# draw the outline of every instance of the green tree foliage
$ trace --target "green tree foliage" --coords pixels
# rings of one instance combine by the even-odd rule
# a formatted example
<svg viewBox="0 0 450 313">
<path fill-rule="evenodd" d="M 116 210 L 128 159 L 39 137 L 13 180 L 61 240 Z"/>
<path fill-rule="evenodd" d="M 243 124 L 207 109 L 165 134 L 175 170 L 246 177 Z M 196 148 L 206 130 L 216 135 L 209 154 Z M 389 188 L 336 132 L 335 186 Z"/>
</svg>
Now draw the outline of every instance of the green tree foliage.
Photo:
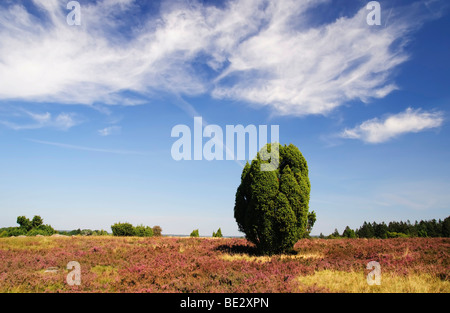
<svg viewBox="0 0 450 313">
<path fill-rule="evenodd" d="M 21 216 L 17 217 L 17 222 L 20 226 L 20 228 L 21 228 L 27 232 L 31 230 L 32 228 L 32 224 L 30 220 L 24 216 Z"/>
<path fill-rule="evenodd" d="M 112 231 L 114 236 L 135 236 L 135 229 L 132 224 L 128 223 L 122 223 L 118 222 L 120 223 L 115 223 L 115 224 L 111 226 Z"/>
<path fill-rule="evenodd" d="M 356 235 L 354 230 L 353 230 L 348 226 L 347 225 L 342 235 L 342 237 L 347 238 L 356 238 Z"/>
<path fill-rule="evenodd" d="M 370 223 L 365 222 L 356 232 L 357 237 L 362 238 L 392 238 L 415 237 L 450 237 L 450 216 L 445 219 L 437 221 L 436 219 L 426 221 L 422 220 L 413 224 L 412 225 L 408 219 L 407 223 L 402 221 L 398 222 L 390 222 L 387 226 L 384 222 L 378 223 L 374 222 Z"/>
<path fill-rule="evenodd" d="M 200 230 L 196 229 L 192 231 L 190 235 L 190 237 L 199 237 L 199 231 Z"/>
<path fill-rule="evenodd" d="M 39 216 L 35 215 L 37 216 L 34 216 L 31 222 L 32 228 L 35 228 L 40 226 L 43 225 L 43 219 Z"/>
<path fill-rule="evenodd" d="M 220 228 L 216 231 L 218 232 L 213 232 L 213 235 L 211 236 L 216 237 L 220 238 L 223 237 L 221 230 L 221 228 Z"/>
<path fill-rule="evenodd" d="M 56 233 L 56 231 L 49 225 L 44 225 L 42 224 L 38 226 L 31 229 L 26 235 L 29 236 L 34 236 L 39 235 L 46 236 L 50 236 Z"/>
<path fill-rule="evenodd" d="M 151 227 L 142 225 L 139 225 L 135 227 L 135 236 L 144 237 L 149 237 L 153 236 L 153 230 Z"/>
<path fill-rule="evenodd" d="M 308 176 L 307 162 L 297 147 L 293 145 L 285 146 L 268 144 L 265 149 L 261 150 L 251 164 L 247 163 L 244 168 L 241 177 L 241 183 L 237 189 L 235 200 L 234 214 L 239 230 L 245 233 L 247 239 L 255 244 L 260 253 L 265 254 L 279 253 L 290 250 L 299 239 L 307 236 L 315 221 L 315 213 L 309 214 L 310 184 Z M 273 171 L 261 171 L 261 165 L 269 158 L 264 154 L 271 152 L 272 147 L 279 150 L 278 168 Z M 308 217 L 310 217 L 310 224 L 308 229 Z"/>
</svg>

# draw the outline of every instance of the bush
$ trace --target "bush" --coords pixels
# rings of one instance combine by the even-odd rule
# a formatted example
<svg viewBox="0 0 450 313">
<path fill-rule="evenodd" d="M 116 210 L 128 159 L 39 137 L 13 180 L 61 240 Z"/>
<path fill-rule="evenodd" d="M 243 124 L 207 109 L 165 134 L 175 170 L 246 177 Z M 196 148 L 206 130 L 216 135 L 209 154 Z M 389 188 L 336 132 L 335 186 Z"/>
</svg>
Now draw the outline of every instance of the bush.
<svg viewBox="0 0 450 313">
<path fill-rule="evenodd" d="M 107 231 L 103 230 L 94 230 L 93 234 L 91 235 L 96 236 L 105 236 L 109 235 Z"/>
<path fill-rule="evenodd" d="M 191 232 L 190 237 L 199 237 L 199 230 L 197 229 L 195 230 L 194 230 Z"/>
<path fill-rule="evenodd" d="M 218 232 L 213 232 L 213 235 L 211 236 L 216 237 L 220 238 L 224 236 L 222 236 L 221 228 L 220 228 L 216 231 Z"/>
<path fill-rule="evenodd" d="M 40 226 L 31 229 L 26 235 L 29 236 L 43 235 L 44 236 L 50 236 L 56 233 L 56 231 L 49 225 L 38 225 Z"/>
<path fill-rule="evenodd" d="M 406 234 L 402 233 L 394 232 L 389 232 L 388 230 L 387 234 L 387 238 L 409 238 L 410 236 Z"/>
<path fill-rule="evenodd" d="M 112 232 L 114 236 L 135 236 L 135 229 L 132 224 L 128 223 L 122 223 L 118 222 L 120 223 L 115 223 L 115 224 L 111 226 Z"/>
<path fill-rule="evenodd" d="M 347 238 L 356 238 L 356 235 L 354 230 L 353 230 L 348 226 L 347 226 L 344 231 L 342 235 L 342 237 Z"/>
<path fill-rule="evenodd" d="M 153 230 L 151 227 L 142 225 L 139 225 L 135 227 L 135 236 L 144 237 L 149 237 L 153 236 Z"/>
<path fill-rule="evenodd" d="M 153 236 L 161 236 L 162 234 L 162 228 L 159 226 L 157 225 L 153 227 Z"/>
<path fill-rule="evenodd" d="M 268 144 L 265 149 L 261 150 L 251 164 L 247 163 L 244 168 L 241 177 L 241 183 L 236 192 L 234 215 L 240 231 L 246 234 L 246 238 L 255 245 L 260 253 L 265 254 L 281 253 L 292 249 L 295 243 L 302 237 L 306 237 L 315 221 L 315 214 L 310 215 L 311 224 L 308 225 L 310 190 L 307 162 L 297 147 L 293 145 L 283 146 L 276 144 Z M 270 155 L 272 164 L 279 164 L 275 171 L 262 171 L 261 167 L 269 157 L 270 149 L 278 149 L 279 159 L 273 159 L 277 154 Z"/>
</svg>

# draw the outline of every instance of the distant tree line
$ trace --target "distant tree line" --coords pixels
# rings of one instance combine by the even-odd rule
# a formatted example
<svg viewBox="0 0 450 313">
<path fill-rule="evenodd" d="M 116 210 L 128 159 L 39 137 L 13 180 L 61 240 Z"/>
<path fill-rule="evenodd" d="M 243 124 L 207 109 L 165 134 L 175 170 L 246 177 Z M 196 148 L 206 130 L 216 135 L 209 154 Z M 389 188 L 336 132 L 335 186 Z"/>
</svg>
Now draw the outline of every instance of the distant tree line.
<svg viewBox="0 0 450 313">
<path fill-rule="evenodd" d="M 112 232 L 114 236 L 133 236 L 144 237 L 161 236 L 162 230 L 161 226 L 155 226 L 153 227 L 141 225 L 134 226 L 129 223 L 122 223 L 118 222 L 111 226 Z"/>
<path fill-rule="evenodd" d="M 42 217 L 35 215 L 32 220 L 29 219 L 24 216 L 20 216 L 17 218 L 17 222 L 19 225 L 19 227 L 8 227 L 0 229 L 0 237 L 25 236 L 34 236 L 38 235 L 45 236 L 51 236 L 57 232 L 49 225 L 44 225 Z"/>
<path fill-rule="evenodd" d="M 43 219 L 39 216 L 35 215 L 32 220 L 29 219 L 24 216 L 17 217 L 18 227 L 10 227 L 0 228 L 0 237 L 34 236 L 38 235 L 43 236 L 50 236 L 56 234 L 71 236 L 103 236 L 110 235 L 106 230 L 100 230 L 80 229 L 68 231 L 56 231 L 52 226 L 43 224 Z M 111 226 L 114 236 L 138 236 L 142 237 L 161 236 L 162 230 L 161 226 L 156 226 L 152 227 L 140 225 L 135 227 L 128 223 L 117 223 Z"/>
<path fill-rule="evenodd" d="M 409 220 L 405 222 L 402 221 L 398 222 L 389 222 L 389 224 L 372 222 L 373 223 L 364 222 L 360 229 L 352 230 L 348 225 L 341 235 L 336 228 L 333 233 L 326 237 L 322 234 L 318 237 L 331 239 L 338 238 L 378 238 L 383 239 L 387 238 L 418 237 L 450 237 L 450 216 L 443 220 L 439 219 L 438 221 L 435 219 L 425 221 L 421 220 L 420 222 L 416 221 L 413 225 Z"/>
</svg>

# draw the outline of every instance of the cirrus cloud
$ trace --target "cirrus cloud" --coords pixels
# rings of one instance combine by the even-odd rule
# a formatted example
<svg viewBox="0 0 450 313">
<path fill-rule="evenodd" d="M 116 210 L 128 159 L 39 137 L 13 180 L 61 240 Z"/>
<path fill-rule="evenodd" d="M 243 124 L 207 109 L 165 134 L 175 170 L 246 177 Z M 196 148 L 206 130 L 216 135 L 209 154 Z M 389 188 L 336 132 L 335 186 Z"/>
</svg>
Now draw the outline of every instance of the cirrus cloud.
<svg viewBox="0 0 450 313">
<path fill-rule="evenodd" d="M 17 4 L 0 7 L 0 98 L 61 103 L 134 105 L 145 103 L 154 93 L 162 91 L 186 95 L 209 94 L 218 99 L 235 99 L 258 107 L 269 106 L 275 114 L 292 115 L 326 114 L 349 101 L 358 100 L 366 102 L 373 98 L 382 98 L 397 88 L 392 76 L 393 71 L 409 58 L 404 49 L 408 36 L 427 19 L 419 13 L 420 1 L 408 6 L 410 14 L 394 10 L 390 17 L 390 23 L 381 27 L 368 26 L 366 22 L 368 12 L 364 6 L 354 14 L 312 26 L 313 10 L 322 5 L 333 7 L 332 1 L 266 0 L 229 0 L 222 6 L 206 5 L 199 2 L 163 1 L 157 14 L 138 15 L 139 5 L 133 0 L 98 1 L 82 5 L 82 26 L 69 26 L 66 22 L 67 9 L 59 0 L 32 0 L 33 5 L 47 18 L 39 18 L 23 5 Z M 131 22 L 119 16 L 140 16 Z"/>
</svg>

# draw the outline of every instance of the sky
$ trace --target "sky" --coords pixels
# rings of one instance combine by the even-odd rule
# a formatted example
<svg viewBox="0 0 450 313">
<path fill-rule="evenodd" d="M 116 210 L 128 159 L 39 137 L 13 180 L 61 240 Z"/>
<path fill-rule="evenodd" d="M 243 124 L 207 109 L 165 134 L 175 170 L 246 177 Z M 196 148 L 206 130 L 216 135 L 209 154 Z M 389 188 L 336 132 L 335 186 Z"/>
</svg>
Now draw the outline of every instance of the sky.
<svg viewBox="0 0 450 313">
<path fill-rule="evenodd" d="M 175 160 L 171 152 L 178 138 L 171 135 L 176 125 L 186 125 L 194 135 L 194 117 L 202 117 L 203 126 L 216 125 L 225 131 L 227 125 L 279 125 L 279 143 L 296 145 L 307 160 L 311 185 L 310 209 L 317 213 L 317 221 L 311 234 L 342 232 L 346 226 L 358 228 L 366 221 L 370 222 L 442 219 L 450 215 L 450 129 L 448 121 L 450 106 L 450 6 L 447 0 L 379 1 L 380 12 L 367 1 L 353 0 L 230 0 L 226 1 L 188 0 L 135 1 L 131 0 L 78 1 L 79 6 L 68 6 L 66 0 L 7 0 L 0 3 L 0 227 L 16 226 L 16 216 L 40 216 L 57 230 L 109 229 L 116 222 L 161 226 L 164 234 L 187 234 L 198 228 L 201 236 L 209 236 L 220 227 L 224 236 L 242 236 L 233 217 L 235 196 L 245 160 Z"/>
</svg>

